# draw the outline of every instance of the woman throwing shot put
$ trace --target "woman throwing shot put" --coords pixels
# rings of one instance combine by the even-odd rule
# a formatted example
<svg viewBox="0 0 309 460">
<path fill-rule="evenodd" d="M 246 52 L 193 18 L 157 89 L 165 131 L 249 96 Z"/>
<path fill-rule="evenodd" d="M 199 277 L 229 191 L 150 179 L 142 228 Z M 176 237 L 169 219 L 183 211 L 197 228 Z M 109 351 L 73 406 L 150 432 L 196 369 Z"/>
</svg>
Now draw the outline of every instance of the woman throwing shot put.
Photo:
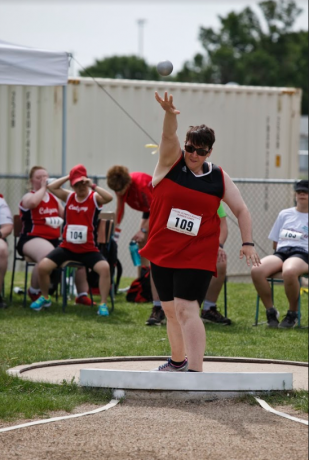
<svg viewBox="0 0 309 460">
<path fill-rule="evenodd" d="M 183 152 L 176 133 L 177 129 L 177 116 L 180 112 L 174 106 L 173 97 L 165 92 L 163 99 L 155 92 L 155 98 L 165 112 L 159 158 L 153 177 L 153 199 L 151 207 L 148 243 L 139 253 L 151 261 L 151 267 L 154 281 L 167 318 L 167 329 L 171 350 L 171 357 L 166 364 L 159 367 L 157 371 L 202 371 L 206 339 L 204 326 L 199 314 L 199 309 L 207 291 L 211 278 L 216 272 L 217 255 L 219 246 L 220 222 L 217 212 L 221 199 L 227 204 L 237 218 L 243 243 L 240 253 L 241 259 L 245 256 L 248 265 L 258 266 L 260 262 L 252 241 L 251 217 L 238 189 L 227 174 L 220 168 L 207 160 L 211 154 L 215 138 L 214 131 L 205 125 L 193 126 L 187 132 Z"/>
</svg>

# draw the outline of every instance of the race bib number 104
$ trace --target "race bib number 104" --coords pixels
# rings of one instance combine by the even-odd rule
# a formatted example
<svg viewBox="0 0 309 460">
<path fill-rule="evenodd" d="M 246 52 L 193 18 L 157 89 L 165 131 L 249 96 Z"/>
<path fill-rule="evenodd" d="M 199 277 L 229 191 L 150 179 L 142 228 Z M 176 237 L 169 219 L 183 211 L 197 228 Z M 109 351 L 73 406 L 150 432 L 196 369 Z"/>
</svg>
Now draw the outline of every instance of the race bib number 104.
<svg viewBox="0 0 309 460">
<path fill-rule="evenodd" d="M 76 244 L 83 244 L 87 242 L 87 233 L 88 229 L 87 226 L 79 225 L 68 225 L 66 236 L 66 240 L 71 243 Z"/>
<path fill-rule="evenodd" d="M 175 208 L 172 208 L 170 215 L 168 219 L 167 225 L 167 229 L 192 236 L 197 236 L 200 227 L 202 216 L 194 215 L 188 211 Z"/>
</svg>

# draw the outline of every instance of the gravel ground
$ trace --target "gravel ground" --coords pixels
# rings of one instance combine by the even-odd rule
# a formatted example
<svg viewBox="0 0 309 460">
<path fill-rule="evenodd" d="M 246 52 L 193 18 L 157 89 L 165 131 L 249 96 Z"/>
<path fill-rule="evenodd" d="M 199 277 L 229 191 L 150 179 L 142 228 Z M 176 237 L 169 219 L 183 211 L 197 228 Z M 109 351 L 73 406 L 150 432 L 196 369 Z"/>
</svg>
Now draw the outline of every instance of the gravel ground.
<svg viewBox="0 0 309 460">
<path fill-rule="evenodd" d="M 20 429 L 0 434 L 0 456 L 2 460 L 74 460 L 224 460 L 308 460 L 308 426 L 269 413 L 257 405 L 253 406 L 231 399 L 212 401 L 169 401 L 131 400 L 127 399 L 115 407 L 98 414 Z M 290 407 L 273 407 L 278 410 L 303 419 L 309 419 L 305 414 L 296 412 Z M 94 405 L 84 405 L 75 409 L 74 413 L 81 413 L 96 409 Z M 29 422 L 24 420 L 0 424 L 0 428 Z M 57 417 L 68 413 L 50 413 L 50 417 Z"/>
</svg>

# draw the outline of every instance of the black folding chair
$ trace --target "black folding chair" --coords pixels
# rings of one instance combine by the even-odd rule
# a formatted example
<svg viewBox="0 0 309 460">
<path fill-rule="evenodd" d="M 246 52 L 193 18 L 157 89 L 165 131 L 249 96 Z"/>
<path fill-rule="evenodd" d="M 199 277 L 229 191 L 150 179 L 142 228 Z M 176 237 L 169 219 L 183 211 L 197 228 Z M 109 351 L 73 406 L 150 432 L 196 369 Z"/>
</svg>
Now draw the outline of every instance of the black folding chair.
<svg viewBox="0 0 309 460">
<path fill-rule="evenodd" d="M 267 280 L 270 284 L 271 288 L 272 299 L 274 302 L 274 285 L 277 284 L 283 284 L 282 270 L 268 277 Z M 299 283 L 300 287 L 298 300 L 297 321 L 297 326 L 301 328 L 301 295 L 302 281 L 302 277 L 308 277 L 307 273 L 299 277 Z M 259 314 L 259 306 L 260 298 L 259 294 L 257 294 L 256 305 L 255 322 L 252 326 L 257 326 L 261 324 L 265 324 L 267 322 L 258 322 Z"/>
<path fill-rule="evenodd" d="M 12 303 L 13 292 L 16 266 L 17 261 L 25 262 L 25 275 L 24 282 L 23 303 L 23 307 L 26 307 L 27 296 L 28 274 L 29 267 L 33 266 L 37 263 L 30 258 L 26 256 L 20 256 L 17 250 L 18 241 L 22 230 L 22 221 L 20 215 L 14 215 L 13 220 L 14 245 L 13 260 L 13 267 L 11 280 L 10 295 L 10 303 Z"/>
<path fill-rule="evenodd" d="M 114 230 L 115 212 L 101 212 L 98 219 L 97 236 L 97 241 L 99 249 L 107 260 L 111 249 L 112 241 L 112 237 Z M 62 290 L 63 300 L 62 309 L 64 313 L 67 305 L 68 290 L 67 277 L 68 274 L 67 269 L 72 268 L 77 268 L 85 266 L 82 263 L 73 261 L 67 261 L 61 265 L 62 271 Z M 109 293 L 111 302 L 110 314 L 114 309 L 115 286 L 114 283 L 114 267 L 110 267 L 111 273 L 111 285 Z M 93 295 L 91 287 L 90 270 L 86 269 L 89 288 L 89 292 L 91 300 L 91 305 L 93 305 Z"/>
<path fill-rule="evenodd" d="M 115 260 L 111 260 L 110 256 L 113 247 L 115 247 L 116 243 L 113 239 L 114 228 L 115 224 L 116 217 L 115 212 L 109 211 L 99 213 L 99 219 L 97 235 L 97 242 L 100 250 L 109 263 L 110 267 L 111 284 L 110 291 L 111 307 L 110 312 L 114 311 L 115 293 L 115 281 L 114 277 L 115 273 L 115 266 L 117 262 L 117 257 L 115 257 Z"/>
</svg>

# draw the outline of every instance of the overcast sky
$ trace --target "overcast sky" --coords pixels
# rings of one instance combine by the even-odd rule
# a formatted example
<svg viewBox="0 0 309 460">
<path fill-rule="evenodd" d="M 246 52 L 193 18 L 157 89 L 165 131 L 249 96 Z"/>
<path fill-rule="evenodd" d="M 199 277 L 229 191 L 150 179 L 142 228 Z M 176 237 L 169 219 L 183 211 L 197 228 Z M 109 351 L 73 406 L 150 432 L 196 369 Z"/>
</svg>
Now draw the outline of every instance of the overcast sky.
<svg viewBox="0 0 309 460">
<path fill-rule="evenodd" d="M 153 65 L 162 60 L 168 59 L 172 61 L 176 71 L 180 70 L 185 61 L 190 60 L 197 53 L 202 51 L 198 37 L 199 28 L 203 26 L 219 29 L 218 15 L 225 16 L 231 11 L 240 12 L 245 6 L 250 6 L 259 13 L 258 1 L 250 0 L 93 0 L 0 0 L 0 40 L 32 47 L 71 52 L 79 63 L 85 67 L 94 63 L 96 59 L 102 59 L 115 55 L 141 55 L 146 59 L 147 63 Z M 308 30 L 308 2 L 304 0 L 295 1 L 304 11 L 297 21 L 295 30 Z M 78 75 L 79 65 L 74 61 L 69 75 Z M 142 20 L 139 26 L 138 20 Z"/>
</svg>

